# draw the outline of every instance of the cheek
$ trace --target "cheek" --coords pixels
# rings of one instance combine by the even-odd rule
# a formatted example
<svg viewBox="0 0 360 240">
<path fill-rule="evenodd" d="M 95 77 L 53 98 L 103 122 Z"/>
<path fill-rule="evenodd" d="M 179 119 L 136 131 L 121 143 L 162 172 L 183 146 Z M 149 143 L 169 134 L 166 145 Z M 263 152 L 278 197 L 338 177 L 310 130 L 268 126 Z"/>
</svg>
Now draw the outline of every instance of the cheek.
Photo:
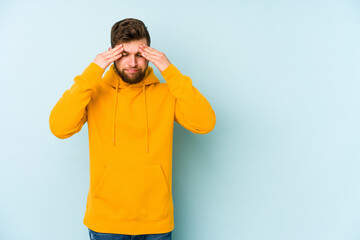
<svg viewBox="0 0 360 240">
<path fill-rule="evenodd" d="M 138 63 L 140 63 L 143 67 L 147 67 L 146 66 L 148 62 L 149 61 L 144 58 L 140 58 L 138 61 Z"/>
<path fill-rule="evenodd" d="M 116 68 L 117 67 L 119 69 L 123 67 L 124 63 L 124 59 L 121 59 L 121 58 L 115 61 Z"/>
</svg>

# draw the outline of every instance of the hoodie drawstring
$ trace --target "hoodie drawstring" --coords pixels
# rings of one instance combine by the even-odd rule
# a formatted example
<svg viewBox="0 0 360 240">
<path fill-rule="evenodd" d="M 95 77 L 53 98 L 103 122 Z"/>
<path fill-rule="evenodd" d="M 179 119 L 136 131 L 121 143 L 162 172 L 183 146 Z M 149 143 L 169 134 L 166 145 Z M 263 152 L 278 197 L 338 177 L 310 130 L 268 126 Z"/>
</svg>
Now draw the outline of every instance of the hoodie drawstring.
<svg viewBox="0 0 360 240">
<path fill-rule="evenodd" d="M 148 118 L 147 114 L 146 101 L 145 83 L 144 81 L 143 86 L 143 90 L 144 102 L 145 118 L 146 118 L 145 125 L 146 132 L 145 133 L 146 137 L 145 142 L 146 140 L 145 146 L 146 144 L 146 149 L 145 149 L 147 153 L 149 152 L 148 141 Z"/>
<path fill-rule="evenodd" d="M 119 82 L 119 78 L 117 82 L 116 92 L 116 96 L 115 103 L 114 112 L 113 127 L 113 145 L 115 145 L 115 124 L 116 112 L 117 106 L 118 92 Z"/>
<path fill-rule="evenodd" d="M 148 120 L 146 104 L 146 92 L 145 81 L 143 84 L 144 108 L 145 114 L 145 137 L 146 135 L 145 144 L 145 150 L 148 154 L 149 150 L 148 141 Z M 118 95 L 119 79 L 118 80 L 116 90 L 116 95 L 114 107 L 114 111 L 113 128 L 113 145 L 115 145 L 115 133 L 116 121 L 115 123 L 116 116 L 116 112 L 118 99 Z"/>
</svg>

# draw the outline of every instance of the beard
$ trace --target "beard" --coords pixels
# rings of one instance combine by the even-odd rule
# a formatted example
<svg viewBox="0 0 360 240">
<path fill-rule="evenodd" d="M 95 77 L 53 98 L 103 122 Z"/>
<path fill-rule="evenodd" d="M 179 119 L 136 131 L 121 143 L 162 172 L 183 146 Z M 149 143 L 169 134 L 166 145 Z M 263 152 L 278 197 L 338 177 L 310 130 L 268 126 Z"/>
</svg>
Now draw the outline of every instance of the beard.
<svg viewBox="0 0 360 240">
<path fill-rule="evenodd" d="M 143 72 L 142 70 L 137 68 L 132 68 L 139 70 L 135 73 L 127 73 L 124 69 L 120 71 L 118 69 L 115 64 L 114 64 L 116 71 L 123 81 L 130 84 L 135 84 L 140 82 L 144 79 L 145 75 L 145 73 L 147 68 L 147 66 Z"/>
</svg>

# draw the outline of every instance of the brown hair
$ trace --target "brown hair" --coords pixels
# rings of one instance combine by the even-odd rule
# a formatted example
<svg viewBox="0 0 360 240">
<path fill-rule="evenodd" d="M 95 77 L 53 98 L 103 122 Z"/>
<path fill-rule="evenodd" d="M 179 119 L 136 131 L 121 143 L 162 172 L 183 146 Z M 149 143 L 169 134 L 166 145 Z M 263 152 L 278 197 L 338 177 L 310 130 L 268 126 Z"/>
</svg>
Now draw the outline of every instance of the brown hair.
<svg viewBox="0 0 360 240">
<path fill-rule="evenodd" d="M 111 47 L 114 48 L 117 44 L 129 42 L 133 40 L 139 40 L 145 38 L 147 41 L 147 45 L 150 46 L 150 36 L 144 23 L 140 20 L 132 18 L 127 18 L 117 22 L 112 26 L 111 33 Z"/>
</svg>

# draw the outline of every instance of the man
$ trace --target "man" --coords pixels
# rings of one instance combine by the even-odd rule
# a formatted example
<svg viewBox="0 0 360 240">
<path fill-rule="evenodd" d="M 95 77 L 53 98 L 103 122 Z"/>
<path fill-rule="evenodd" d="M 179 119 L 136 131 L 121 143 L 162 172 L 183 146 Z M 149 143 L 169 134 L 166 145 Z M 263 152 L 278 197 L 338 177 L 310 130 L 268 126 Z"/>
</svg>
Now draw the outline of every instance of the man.
<svg viewBox="0 0 360 240">
<path fill-rule="evenodd" d="M 88 123 L 90 158 L 90 184 L 85 215 L 83 223 L 88 227 L 91 239 L 125 239 L 124 236 L 139 235 L 143 239 L 171 239 L 171 233 L 174 228 L 174 214 L 172 194 L 172 149 L 174 120 L 193 133 L 206 134 L 214 128 L 216 120 L 215 113 L 207 100 L 192 84 L 192 80 L 177 69 L 162 52 L 150 47 L 150 36 L 143 22 L 136 19 L 128 18 L 114 24 L 111 31 L 111 47 L 107 51 L 97 55 L 93 62 L 89 64 L 82 74 L 75 77 L 73 86 L 64 93 L 51 112 L 49 122 L 52 133 L 60 139 L 67 138 L 80 131 L 84 123 Z M 167 83 L 161 83 L 155 75 L 152 68 L 147 65 L 150 61 L 158 68 Z M 102 78 L 106 68 L 112 63 L 109 69 Z"/>
</svg>

